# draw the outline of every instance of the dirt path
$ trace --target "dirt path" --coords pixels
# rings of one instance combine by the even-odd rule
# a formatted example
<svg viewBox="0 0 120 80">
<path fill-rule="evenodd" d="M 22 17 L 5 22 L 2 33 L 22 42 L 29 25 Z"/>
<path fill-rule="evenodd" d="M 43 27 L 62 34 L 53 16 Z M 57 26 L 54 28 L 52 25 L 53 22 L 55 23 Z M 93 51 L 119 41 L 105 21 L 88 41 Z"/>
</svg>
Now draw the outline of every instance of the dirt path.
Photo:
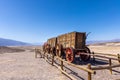
<svg viewBox="0 0 120 80">
<path fill-rule="evenodd" d="M 46 62 L 44 59 L 34 58 L 34 52 L 33 52 L 25 51 L 27 52 L 14 53 L 10 53 L 0 54 L 0 80 L 67 80 L 69 79 L 62 74 L 61 73 L 60 71 Z"/>
</svg>

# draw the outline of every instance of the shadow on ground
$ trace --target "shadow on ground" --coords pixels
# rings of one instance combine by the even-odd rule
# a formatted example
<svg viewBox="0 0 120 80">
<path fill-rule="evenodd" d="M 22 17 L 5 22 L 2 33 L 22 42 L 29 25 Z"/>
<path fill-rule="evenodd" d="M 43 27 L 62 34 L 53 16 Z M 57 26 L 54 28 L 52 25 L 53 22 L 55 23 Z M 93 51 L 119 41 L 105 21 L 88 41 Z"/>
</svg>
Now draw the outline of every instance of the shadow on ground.
<svg viewBox="0 0 120 80">
<path fill-rule="evenodd" d="M 76 58 L 74 62 L 74 64 L 79 65 L 84 65 L 91 64 L 92 66 L 103 65 L 107 65 L 108 63 L 108 61 L 106 60 L 96 58 L 95 61 L 92 57 L 89 61 L 82 61 L 80 58 Z"/>
</svg>

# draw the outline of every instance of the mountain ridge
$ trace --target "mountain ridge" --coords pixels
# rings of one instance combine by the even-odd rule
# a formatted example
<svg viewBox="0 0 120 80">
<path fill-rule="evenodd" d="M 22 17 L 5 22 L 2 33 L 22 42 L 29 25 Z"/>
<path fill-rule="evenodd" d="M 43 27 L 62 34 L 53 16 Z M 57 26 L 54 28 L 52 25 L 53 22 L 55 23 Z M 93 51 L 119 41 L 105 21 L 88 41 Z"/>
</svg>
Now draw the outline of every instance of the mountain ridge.
<svg viewBox="0 0 120 80">
<path fill-rule="evenodd" d="M 43 42 L 35 43 L 28 43 L 20 41 L 10 39 L 0 38 L 0 46 L 21 46 L 34 45 L 43 45 Z M 96 44 L 108 43 L 112 42 L 115 43 L 120 42 L 120 39 L 113 39 L 111 40 L 96 40 L 86 41 L 86 43 L 87 45 Z"/>
<path fill-rule="evenodd" d="M 114 39 L 110 40 L 96 40 L 90 41 L 86 41 L 87 44 L 95 44 L 108 43 L 119 43 L 120 41 L 120 39 Z"/>
<path fill-rule="evenodd" d="M 10 39 L 0 38 L 0 46 L 21 46 L 30 45 L 30 43 L 28 43 L 20 41 Z"/>
</svg>

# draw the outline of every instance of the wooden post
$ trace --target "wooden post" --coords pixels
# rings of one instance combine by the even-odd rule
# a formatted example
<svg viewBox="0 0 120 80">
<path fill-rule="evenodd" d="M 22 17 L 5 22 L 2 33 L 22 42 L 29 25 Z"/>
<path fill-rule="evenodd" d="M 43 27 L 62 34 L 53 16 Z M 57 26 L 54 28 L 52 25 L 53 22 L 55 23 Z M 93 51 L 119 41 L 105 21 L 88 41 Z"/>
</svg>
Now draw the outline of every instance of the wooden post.
<svg viewBox="0 0 120 80">
<path fill-rule="evenodd" d="M 52 66 L 54 63 L 54 54 L 52 54 Z"/>
<path fill-rule="evenodd" d="M 40 49 L 37 50 L 39 51 L 37 51 L 40 57 L 41 58 L 42 58 L 42 54 Z"/>
<path fill-rule="evenodd" d="M 112 65 L 111 58 L 109 60 L 109 66 L 111 66 Z M 110 68 L 110 72 L 112 75 L 112 68 Z"/>
<path fill-rule="evenodd" d="M 92 52 L 93 56 L 93 61 L 95 61 L 95 57 L 94 52 Z"/>
<path fill-rule="evenodd" d="M 44 50 L 43 57 L 45 60 L 45 56 L 46 52 Z"/>
<path fill-rule="evenodd" d="M 61 62 L 60 67 L 61 65 L 61 73 L 63 73 L 63 61 L 59 56 L 59 61 Z"/>
<path fill-rule="evenodd" d="M 119 64 L 120 62 L 120 54 L 117 54 L 118 60 Z"/>
<path fill-rule="evenodd" d="M 46 57 L 47 57 L 48 60 L 48 53 Z"/>
<path fill-rule="evenodd" d="M 40 58 L 42 58 L 42 52 L 40 50 Z"/>
<path fill-rule="evenodd" d="M 37 58 L 37 49 L 35 47 L 35 58 Z"/>
<path fill-rule="evenodd" d="M 92 80 L 91 77 L 91 73 L 89 71 L 88 73 L 88 80 Z M 91 64 L 88 64 L 88 69 L 91 69 Z"/>
<path fill-rule="evenodd" d="M 63 71 L 63 61 L 61 59 L 61 68 Z"/>
</svg>

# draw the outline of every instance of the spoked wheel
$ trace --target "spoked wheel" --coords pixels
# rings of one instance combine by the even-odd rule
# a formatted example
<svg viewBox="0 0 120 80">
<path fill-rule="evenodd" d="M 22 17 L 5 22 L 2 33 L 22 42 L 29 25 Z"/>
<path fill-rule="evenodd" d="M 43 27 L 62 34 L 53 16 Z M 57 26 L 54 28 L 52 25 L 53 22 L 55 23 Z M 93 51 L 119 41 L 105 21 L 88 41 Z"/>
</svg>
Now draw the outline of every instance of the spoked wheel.
<svg viewBox="0 0 120 80">
<path fill-rule="evenodd" d="M 86 61 L 90 60 L 90 55 L 89 54 L 91 53 L 88 47 L 85 47 L 85 50 L 81 52 L 80 56 L 81 60 Z"/>
<path fill-rule="evenodd" d="M 74 60 L 74 56 L 75 58 L 74 53 L 72 48 L 67 48 L 66 51 L 66 59 L 67 61 L 72 63 Z"/>
</svg>

